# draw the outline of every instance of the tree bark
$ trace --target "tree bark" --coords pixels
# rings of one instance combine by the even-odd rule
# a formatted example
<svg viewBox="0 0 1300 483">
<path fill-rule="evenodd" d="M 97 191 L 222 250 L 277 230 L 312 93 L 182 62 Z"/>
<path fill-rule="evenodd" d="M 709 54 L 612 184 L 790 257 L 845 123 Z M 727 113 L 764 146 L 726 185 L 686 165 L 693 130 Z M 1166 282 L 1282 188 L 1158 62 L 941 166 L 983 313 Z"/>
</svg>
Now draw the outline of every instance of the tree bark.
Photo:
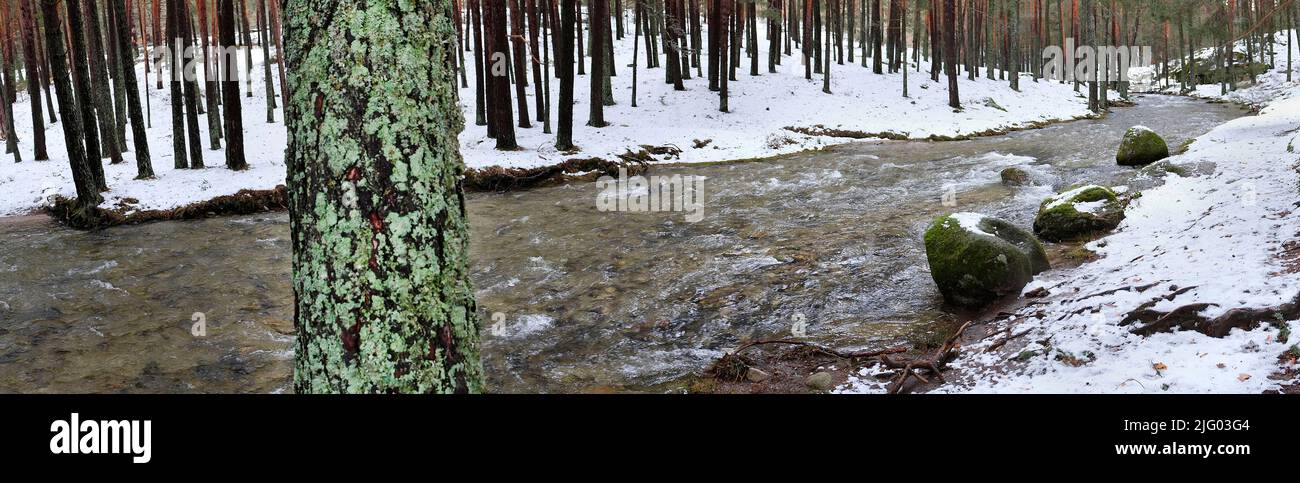
<svg viewBox="0 0 1300 483">
<path fill-rule="evenodd" d="M 450 23 L 452 1 L 344 0 L 289 0 L 286 8 L 290 95 L 287 118 L 289 137 L 287 156 L 297 340 L 294 380 L 297 393 L 475 393 L 483 390 L 483 372 L 479 356 L 479 318 L 470 279 L 467 218 L 460 176 L 464 168 L 456 140 L 463 121 L 457 102 L 454 30 Z M 362 71 L 361 66 L 387 66 L 385 75 Z M 340 59 L 337 52 L 354 52 Z"/>
<path fill-rule="evenodd" d="M 558 52 L 556 69 L 559 76 L 559 89 L 556 149 L 560 151 L 571 151 L 574 147 L 572 140 L 574 82 L 574 45 L 576 35 L 575 31 L 577 0 L 560 0 L 560 22 L 561 30 L 558 37 Z"/>
<path fill-rule="evenodd" d="M 129 19 L 125 10 L 125 2 L 113 0 L 111 10 L 115 21 L 117 38 L 115 43 L 121 68 L 119 74 L 122 78 L 126 96 L 127 112 L 130 118 L 137 168 L 137 174 L 136 179 L 145 179 L 154 177 L 143 117 L 140 103 L 138 86 L 134 68 L 134 58 L 129 31 Z"/>
</svg>

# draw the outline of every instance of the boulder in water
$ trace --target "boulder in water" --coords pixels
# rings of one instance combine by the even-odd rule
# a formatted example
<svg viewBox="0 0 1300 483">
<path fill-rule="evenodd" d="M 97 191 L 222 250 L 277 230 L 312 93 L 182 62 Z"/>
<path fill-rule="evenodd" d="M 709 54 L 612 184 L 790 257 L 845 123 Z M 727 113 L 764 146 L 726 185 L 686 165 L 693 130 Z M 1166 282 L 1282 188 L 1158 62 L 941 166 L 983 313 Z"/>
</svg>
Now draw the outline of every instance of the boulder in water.
<svg viewBox="0 0 1300 483">
<path fill-rule="evenodd" d="M 1169 148 L 1164 140 L 1152 130 L 1143 126 L 1136 126 L 1129 129 L 1124 136 L 1116 156 L 1117 163 L 1126 166 L 1141 166 L 1155 162 L 1170 156 Z"/>
<path fill-rule="evenodd" d="M 946 300 L 955 304 L 970 307 L 979 307 L 1008 294 L 1017 293 L 1037 274 L 1050 268 L 1046 254 L 1041 244 L 1032 234 L 1006 221 L 973 213 L 958 213 L 936 218 L 924 235 L 927 256 L 932 276 Z"/>
</svg>

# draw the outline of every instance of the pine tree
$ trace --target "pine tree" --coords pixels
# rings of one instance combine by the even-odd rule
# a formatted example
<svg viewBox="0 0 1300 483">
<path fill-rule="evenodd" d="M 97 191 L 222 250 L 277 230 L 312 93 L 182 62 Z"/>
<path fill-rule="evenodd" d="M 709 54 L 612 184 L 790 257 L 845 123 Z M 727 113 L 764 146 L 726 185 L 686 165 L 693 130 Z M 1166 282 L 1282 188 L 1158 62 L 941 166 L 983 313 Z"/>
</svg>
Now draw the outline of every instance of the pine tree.
<svg viewBox="0 0 1300 483">
<path fill-rule="evenodd" d="M 46 142 L 44 120 L 40 87 L 43 82 L 43 75 L 40 71 L 36 48 L 38 41 L 38 30 L 35 23 L 30 0 L 20 0 L 20 12 L 22 25 L 24 66 L 28 79 L 27 87 L 31 105 L 33 124 L 33 136 L 34 159 L 40 161 L 49 159 Z"/>
<path fill-rule="evenodd" d="M 74 101 L 74 88 L 69 75 L 68 58 L 64 45 L 64 23 L 59 14 L 60 0 L 41 0 L 45 39 L 51 75 L 63 119 L 63 129 L 69 162 L 77 195 L 75 203 L 76 210 L 70 220 L 92 226 L 97 217 L 97 205 L 103 201 L 86 152 L 86 143 L 83 130 L 86 123 L 81 122 L 78 104 Z M 69 14 L 79 11 L 79 0 L 67 0 Z M 80 27 L 79 21 L 70 28 L 75 29 Z M 94 121 L 88 122 L 93 129 Z"/>
<path fill-rule="evenodd" d="M 186 140 L 184 104 L 184 97 L 182 84 L 181 55 L 173 46 L 180 44 L 179 22 L 180 14 L 178 14 L 180 0 L 166 0 L 167 5 L 166 18 L 166 36 L 168 40 L 165 52 L 168 56 L 167 63 L 169 67 L 170 109 L 171 107 L 174 167 L 178 169 L 189 169 L 188 156 L 186 152 Z"/>
<path fill-rule="evenodd" d="M 593 52 L 591 65 L 590 86 L 590 105 L 588 125 L 596 128 L 605 127 L 607 124 L 604 118 L 605 77 L 606 67 L 605 56 L 601 55 L 602 47 L 606 42 L 605 38 L 609 32 L 609 23 L 608 0 L 592 0 L 589 6 L 589 17 L 591 21 L 589 26 L 590 44 Z"/>
<path fill-rule="evenodd" d="M 289 140 L 287 155 L 297 336 L 294 382 L 297 393 L 471 393 L 483 390 L 483 372 L 479 357 L 477 307 L 470 281 L 467 218 L 460 180 L 463 167 L 456 140 L 462 122 L 455 89 L 456 70 L 450 0 L 413 2 L 394 0 L 289 0 L 286 6 L 291 93 L 288 116 Z M 361 66 L 382 66 L 392 69 L 385 75 L 356 75 Z M 336 51 L 356 51 L 358 44 L 366 47 L 358 57 L 337 58 Z"/>
<path fill-rule="evenodd" d="M 103 37 L 96 0 L 86 0 L 85 39 L 90 70 L 91 94 L 99 124 L 99 135 L 102 143 L 103 153 L 108 155 L 112 164 L 123 163 L 120 146 L 117 137 L 117 123 L 109 85 L 108 73 L 105 63 Z"/>
<path fill-rule="evenodd" d="M 118 63 L 121 70 L 117 73 L 122 79 L 126 94 L 126 105 L 132 129 L 132 136 L 135 147 L 137 170 L 136 179 L 145 179 L 154 177 L 141 108 L 137 80 L 135 75 L 133 51 L 129 31 L 129 19 L 126 12 L 125 2 L 113 1 L 111 5 L 111 13 L 117 26 L 116 32 L 117 38 L 114 43 L 118 57 L 122 61 Z"/>
<path fill-rule="evenodd" d="M 572 137 L 574 90 L 574 52 L 577 0 L 560 0 L 560 28 L 556 69 L 560 81 L 558 107 L 556 149 L 560 151 L 569 151 L 574 149 Z"/>
<path fill-rule="evenodd" d="M 225 134 L 227 142 L 225 158 L 227 168 L 233 170 L 243 170 L 249 167 L 244 155 L 242 112 L 239 95 L 239 72 L 234 58 L 235 32 L 234 0 L 219 0 L 218 6 L 219 44 L 222 48 L 221 63 L 222 102 Z"/>
</svg>

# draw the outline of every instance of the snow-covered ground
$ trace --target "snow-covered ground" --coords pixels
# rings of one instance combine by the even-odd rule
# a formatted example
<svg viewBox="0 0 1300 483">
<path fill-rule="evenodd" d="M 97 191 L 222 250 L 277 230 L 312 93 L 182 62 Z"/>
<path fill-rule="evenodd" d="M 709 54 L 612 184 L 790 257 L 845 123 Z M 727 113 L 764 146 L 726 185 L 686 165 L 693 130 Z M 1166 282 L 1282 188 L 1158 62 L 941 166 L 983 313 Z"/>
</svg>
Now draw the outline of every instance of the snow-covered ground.
<svg viewBox="0 0 1300 483">
<path fill-rule="evenodd" d="M 1162 312 L 1198 303 L 1214 304 L 1199 312 L 1210 319 L 1235 308 L 1267 308 L 1295 300 L 1300 290 L 1300 273 L 1289 273 L 1282 244 L 1300 239 L 1300 213 L 1296 213 L 1300 186 L 1300 83 L 1285 83 L 1285 71 L 1260 75 L 1258 86 L 1242 87 L 1224 98 L 1264 106 L 1259 115 L 1231 121 L 1198 138 L 1186 153 L 1171 159 L 1175 164 L 1215 163 L 1213 174 L 1186 178 L 1171 174 L 1164 185 L 1143 192 L 1126 210 L 1127 218 L 1114 234 L 1086 245 L 1103 258 L 1073 269 L 1047 272 L 1024 289 L 1025 293 L 1042 288 L 1052 293 L 1039 304 L 1028 305 L 1009 320 L 975 328 L 995 335 L 964 348 L 939 392 L 1256 393 L 1296 382 L 1269 378 L 1280 371 L 1279 356 L 1300 342 L 1298 334 L 1280 343 L 1279 331 L 1266 324 L 1251 331 L 1235 329 L 1225 338 L 1213 338 L 1191 330 L 1142 336 L 1129 333 L 1142 322 L 1120 327 L 1123 317 L 1150 301 L 1160 300 L 1149 308 Z M 845 392 L 883 392 L 886 383 L 867 368 L 839 389 Z M 1202 86 L 1196 91 L 1207 97 L 1219 97 L 1218 86 Z M 1010 334 L 1016 339 L 997 350 L 985 350 Z M 1300 329 L 1300 321 L 1283 321 L 1293 334 Z"/>
<path fill-rule="evenodd" d="M 778 74 L 766 70 L 766 42 L 760 42 L 760 76 L 750 77 L 747 58 L 737 70 L 737 80 L 730 83 L 729 113 L 718 112 L 718 93 L 707 90 L 707 79 L 695 75 L 685 82 L 686 91 L 676 91 L 664 81 L 664 68 L 644 69 L 644 52 L 640 52 L 636 108 L 631 107 L 633 38 L 630 34 L 616 44 L 617 77 L 611 79 L 616 105 L 605 108 L 606 128 L 586 127 L 588 75 L 576 77 L 573 139 L 582 151 L 567 156 L 554 150 L 554 134 L 543 134 L 531 85 L 526 89 L 533 128 L 515 130 L 520 151 L 498 152 L 483 126 L 474 125 L 474 71 L 468 72 L 468 87 L 459 90 L 466 128 L 458 139 L 468 168 L 547 166 L 573 158 L 599 157 L 609 159 L 643 145 L 674 146 L 683 151 L 675 162 L 709 162 L 766 157 L 848 142 L 852 139 L 798 134 L 785 127 L 836 129 L 868 133 L 891 132 L 921 139 L 933 135 L 951 136 L 1032 125 L 1043 121 L 1066 120 L 1088 115 L 1085 102 L 1067 86 L 1024 79 L 1020 92 L 1011 91 L 1006 81 L 968 80 L 961 75 L 959 86 L 965 109 L 955 114 L 947 105 L 946 78 L 937 83 L 929 81 L 927 62 L 921 72 L 909 71 L 909 98 L 902 98 L 903 74 L 875 75 L 857 61 L 831 67 L 832 96 L 822 92 L 822 75 L 806 80 L 799 56 L 783 56 Z M 147 132 L 157 179 L 136 181 L 133 157 L 126 156 L 127 163 L 106 166 L 109 188 L 104 206 L 114 206 L 124 198 L 135 198 L 139 209 L 171 208 L 246 189 L 268 189 L 284 182 L 283 150 L 287 141 L 280 109 L 275 124 L 265 123 L 265 93 L 261 78 L 262 53 L 254 48 L 254 95 L 243 103 L 249 171 L 233 172 L 223 169 L 223 152 L 205 151 L 208 169 L 196 171 L 172 169 L 169 90 L 150 89 L 153 125 Z M 14 165 L 8 155 L 0 168 L 0 216 L 27 213 L 40 207 L 53 194 L 74 195 L 60 125 L 46 125 L 50 162 L 32 161 L 30 99 L 21 91 L 14 108 L 24 163 Z M 558 99 L 558 80 L 550 80 L 551 101 Z M 208 145 L 206 123 L 200 121 L 204 147 Z M 710 140 L 706 147 L 695 148 L 695 140 Z M 473 54 L 464 54 L 472 66 Z"/>
</svg>

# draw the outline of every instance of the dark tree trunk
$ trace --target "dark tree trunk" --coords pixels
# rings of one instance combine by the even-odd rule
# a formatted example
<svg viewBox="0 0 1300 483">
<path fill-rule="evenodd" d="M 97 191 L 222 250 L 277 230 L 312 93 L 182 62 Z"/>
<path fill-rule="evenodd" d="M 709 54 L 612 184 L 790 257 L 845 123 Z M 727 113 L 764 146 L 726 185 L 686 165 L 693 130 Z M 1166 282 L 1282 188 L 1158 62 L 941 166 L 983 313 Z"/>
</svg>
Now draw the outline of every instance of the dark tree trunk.
<svg viewBox="0 0 1300 483">
<path fill-rule="evenodd" d="M 82 10 L 79 0 L 67 0 L 67 4 L 69 38 L 71 47 L 70 57 L 73 72 L 77 106 L 82 124 L 82 134 L 85 146 L 85 158 L 94 177 L 95 184 L 100 191 L 107 191 L 107 186 L 102 165 L 100 134 L 97 122 L 91 84 L 89 67 L 85 61 L 88 57 L 85 38 L 85 26 L 82 20 Z"/>
<path fill-rule="evenodd" d="M 77 194 L 76 211 L 71 219 L 92 226 L 97 216 L 97 205 L 103 200 L 85 149 L 86 144 L 83 129 L 86 123 L 81 122 L 79 108 L 74 99 L 74 87 L 69 77 L 68 56 L 64 48 L 64 23 L 59 15 L 60 0 L 41 0 L 46 45 L 50 70 L 63 120 L 63 131 L 70 165 Z M 67 0 L 69 13 L 79 12 L 79 0 Z M 80 28 L 80 19 L 71 28 Z M 94 129 L 93 119 L 89 124 Z"/>
<path fill-rule="evenodd" d="M 589 28 L 591 50 L 593 51 L 591 66 L 590 83 L 590 109 L 588 125 L 596 128 L 605 127 L 607 124 L 604 118 L 605 76 L 606 68 L 605 57 L 602 53 L 609 27 L 609 17 L 607 0 L 593 0 L 589 6 L 589 18 L 592 19 Z"/>
<path fill-rule="evenodd" d="M 508 18 L 505 0 L 487 0 L 487 7 L 484 11 L 484 24 L 489 34 L 486 44 L 487 48 L 485 61 L 488 77 L 487 108 L 489 112 L 489 129 L 496 139 L 496 148 L 500 150 L 513 150 L 518 148 L 515 136 L 512 115 L 509 72 L 510 68 L 510 60 L 507 31 Z"/>
<path fill-rule="evenodd" d="M 239 96 L 238 71 L 234 57 L 235 33 L 235 21 L 233 0 L 219 0 L 218 15 L 219 44 L 225 51 L 233 54 L 221 56 L 221 74 L 224 126 L 227 142 L 225 158 L 227 168 L 233 170 L 243 170 L 249 167 L 244 155 L 242 112 Z"/>
<path fill-rule="evenodd" d="M 182 74 L 180 66 L 181 58 L 181 52 L 177 52 L 174 46 L 180 43 L 180 34 L 177 19 L 181 16 L 176 13 L 179 8 L 179 0 L 166 0 L 167 4 L 166 21 L 167 50 L 169 70 L 170 102 L 172 118 L 173 149 L 174 165 L 176 169 L 189 169 L 188 156 L 186 152 L 186 143 L 184 101 L 182 82 Z"/>
<path fill-rule="evenodd" d="M 513 71 L 514 77 L 515 93 L 519 111 L 518 124 L 520 128 L 530 128 L 526 91 L 528 72 L 525 49 L 524 14 L 522 10 L 522 0 L 510 0 L 510 6 L 511 40 L 514 63 Z"/>
<path fill-rule="evenodd" d="M 212 12 L 208 9 L 208 0 L 197 0 L 197 11 L 199 19 L 199 40 L 204 58 L 203 64 L 205 73 L 204 89 L 207 121 L 209 130 L 209 149 L 218 151 L 221 147 L 222 128 L 219 107 L 219 89 L 217 85 L 217 80 L 220 70 L 211 54 L 210 44 L 212 36 L 209 27 Z"/>
<path fill-rule="evenodd" d="M 137 179 L 146 179 L 154 176 L 140 102 L 138 86 L 134 68 L 134 56 L 129 31 L 129 18 L 125 10 L 125 3 L 120 1 L 113 1 L 111 7 L 116 29 L 117 38 L 115 43 L 121 68 L 119 74 L 122 78 L 126 93 L 127 109 L 132 129 L 132 137 L 135 147 L 135 153 L 137 168 Z"/>
<path fill-rule="evenodd" d="M 103 153 L 109 157 L 112 164 L 122 163 L 123 160 L 116 133 L 117 123 L 104 59 L 103 36 L 98 14 L 97 0 L 86 0 L 85 9 L 86 14 L 85 32 L 86 52 L 90 67 L 91 93 L 97 116 Z"/>
<path fill-rule="evenodd" d="M 469 16 L 472 26 L 470 32 L 473 37 L 473 54 L 475 61 L 475 124 L 482 126 L 488 125 L 485 103 L 485 81 L 484 77 L 485 67 L 485 62 L 483 51 L 482 19 L 481 10 L 481 0 L 469 0 L 468 6 L 469 10 Z"/>
<path fill-rule="evenodd" d="M 945 60 L 945 72 L 948 78 L 949 98 L 949 105 L 954 109 L 961 109 L 958 84 L 956 36 L 956 0 L 943 0 L 944 6 L 944 38 L 943 47 Z"/>
<path fill-rule="evenodd" d="M 196 73 L 189 68 L 183 70 L 184 75 L 183 94 L 186 113 L 187 139 L 189 151 L 191 169 L 201 169 L 205 167 L 200 139 L 201 135 L 198 120 L 200 105 L 198 99 L 199 91 Z M 192 27 L 190 21 L 191 15 L 186 1 L 182 0 L 179 6 L 178 27 L 182 43 L 180 49 L 190 55 L 184 55 L 185 65 L 190 66 L 194 65 L 193 60 Z"/>
<path fill-rule="evenodd" d="M 475 393 L 483 391 L 483 371 L 479 356 L 479 315 L 470 278 L 468 220 L 460 177 L 464 168 L 455 139 L 463 119 L 456 100 L 456 46 L 445 20 L 453 13 L 451 0 L 433 0 L 417 4 L 392 0 L 289 0 L 285 15 L 291 91 L 287 121 L 290 133 L 287 154 L 297 344 L 294 375 L 296 393 Z M 358 65 L 389 66 L 392 76 L 351 77 Z M 364 56 L 341 59 L 332 54 L 365 45 Z M 374 125 L 405 125 L 405 129 L 372 130 Z M 334 80 L 352 77 L 354 82 L 335 84 Z M 383 23 L 360 22 L 382 16 Z"/>
<path fill-rule="evenodd" d="M 557 44 L 559 44 L 556 69 L 560 79 L 557 121 L 558 125 L 556 147 L 560 151 L 571 151 L 574 147 L 572 140 L 574 89 L 575 80 L 574 75 L 574 52 L 577 0 L 560 0 L 560 31 Z"/>
<path fill-rule="evenodd" d="M 44 118 L 40 86 L 44 80 L 40 69 L 36 49 L 38 34 L 31 6 L 31 0 L 21 0 L 21 20 L 22 24 L 24 65 L 28 80 L 27 87 L 32 109 L 34 154 L 34 159 L 38 161 L 49 159 L 45 135 Z"/>
</svg>

